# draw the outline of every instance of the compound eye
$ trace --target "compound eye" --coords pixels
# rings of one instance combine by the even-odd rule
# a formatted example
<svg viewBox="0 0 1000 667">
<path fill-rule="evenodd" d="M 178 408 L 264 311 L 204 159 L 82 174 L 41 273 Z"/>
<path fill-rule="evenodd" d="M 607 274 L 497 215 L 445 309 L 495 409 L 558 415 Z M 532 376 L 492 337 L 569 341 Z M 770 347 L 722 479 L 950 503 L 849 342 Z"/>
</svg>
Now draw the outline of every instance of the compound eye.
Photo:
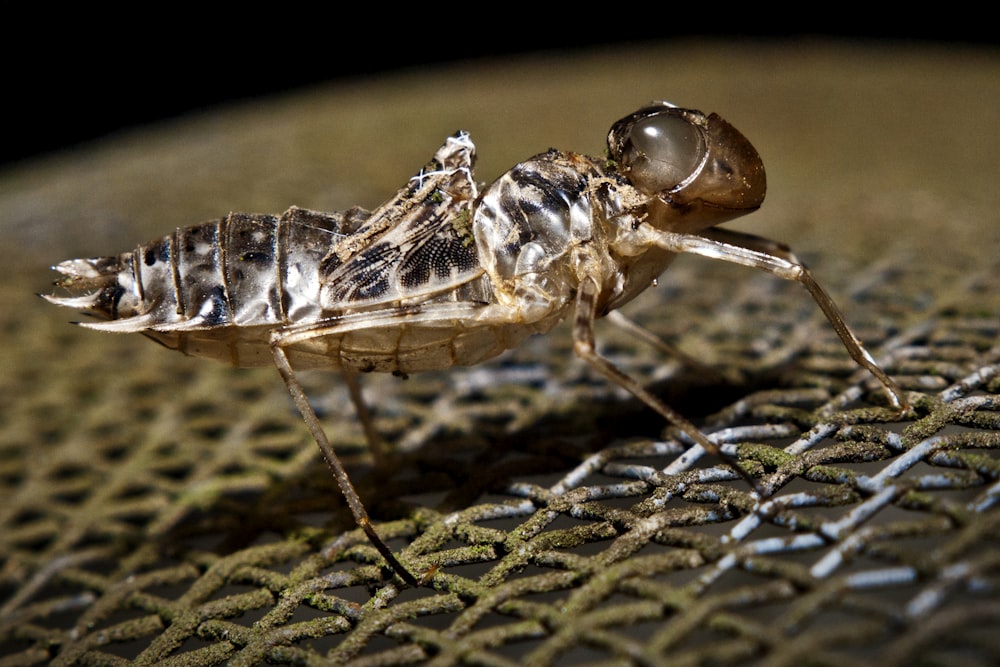
<svg viewBox="0 0 1000 667">
<path fill-rule="evenodd" d="M 670 113 L 652 115 L 636 122 L 629 132 L 628 145 L 622 157 L 623 164 L 627 169 L 633 185 L 650 194 L 672 190 L 695 174 L 704 161 L 706 150 L 705 140 L 701 129 L 684 118 Z"/>
</svg>

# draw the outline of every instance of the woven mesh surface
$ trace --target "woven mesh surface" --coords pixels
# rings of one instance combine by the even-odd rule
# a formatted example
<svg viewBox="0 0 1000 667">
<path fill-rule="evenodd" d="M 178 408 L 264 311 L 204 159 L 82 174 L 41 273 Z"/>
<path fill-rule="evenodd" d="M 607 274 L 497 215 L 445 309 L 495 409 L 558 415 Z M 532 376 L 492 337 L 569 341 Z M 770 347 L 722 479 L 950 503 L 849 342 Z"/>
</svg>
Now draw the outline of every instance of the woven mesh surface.
<svg viewBox="0 0 1000 667">
<path fill-rule="evenodd" d="M 913 408 L 903 417 L 888 409 L 877 383 L 855 367 L 803 289 L 749 270 L 683 257 L 627 314 L 715 370 L 694 369 L 669 359 L 605 322 L 597 332 L 601 350 L 726 445 L 773 494 L 757 507 L 744 481 L 674 438 L 657 417 L 572 358 L 568 328 L 562 327 L 488 366 L 410 378 L 365 377 L 378 428 L 395 447 L 384 470 L 374 468 L 345 390 L 331 374 L 302 378 L 382 535 L 413 571 L 436 569 L 431 586 L 409 590 L 392 577 L 351 519 L 274 371 L 231 369 L 171 353 L 137 337 L 109 337 L 67 326 L 63 314 L 29 297 L 48 277 L 27 269 L 3 288 L 0 400 L 0 664 L 322 664 L 353 661 L 359 664 L 748 664 L 995 664 L 1000 661 L 1000 327 L 996 253 L 970 251 L 976 261 L 926 263 L 886 246 L 879 261 L 862 266 L 827 250 L 806 255 L 877 358 L 908 393 Z"/>
</svg>

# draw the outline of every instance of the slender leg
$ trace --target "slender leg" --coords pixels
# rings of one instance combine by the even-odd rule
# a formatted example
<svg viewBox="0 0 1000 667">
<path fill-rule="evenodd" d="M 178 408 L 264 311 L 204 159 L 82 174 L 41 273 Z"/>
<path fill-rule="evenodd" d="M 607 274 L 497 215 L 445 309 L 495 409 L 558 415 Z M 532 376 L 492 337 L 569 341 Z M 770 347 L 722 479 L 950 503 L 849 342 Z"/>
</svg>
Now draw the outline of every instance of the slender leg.
<svg viewBox="0 0 1000 667">
<path fill-rule="evenodd" d="M 373 418 L 362 393 L 359 378 L 355 372 L 344 369 L 342 375 L 348 387 L 349 393 L 365 435 L 377 469 L 385 466 L 385 451 L 382 440 L 375 427 Z"/>
<path fill-rule="evenodd" d="M 851 357 L 861 366 L 866 369 L 883 385 L 893 407 L 902 411 L 907 407 L 906 401 L 898 385 L 888 376 L 849 328 L 840 311 L 832 299 L 816 281 L 809 270 L 786 246 L 764 238 L 724 229 L 714 228 L 697 235 L 663 232 L 644 222 L 637 231 L 652 243 L 668 251 L 690 253 L 761 269 L 781 278 L 798 282 L 806 288 L 835 330 Z"/>
<path fill-rule="evenodd" d="M 755 479 L 731 457 L 726 454 L 691 422 L 658 399 L 633 378 L 622 371 L 596 351 L 593 332 L 593 325 L 597 311 L 597 296 L 600 288 L 593 278 L 587 277 L 581 281 L 578 289 L 573 332 L 575 353 L 606 377 L 630 392 L 686 434 L 709 453 L 728 464 L 762 496 L 764 492 Z"/>
<path fill-rule="evenodd" d="M 727 374 L 721 370 L 708 365 L 693 357 L 669 342 L 664 340 L 654 333 L 617 310 L 613 310 L 606 315 L 604 319 L 650 345 L 661 352 L 673 358 L 690 369 L 695 370 L 701 374 L 724 381 L 735 382 L 737 373 Z"/>
<path fill-rule="evenodd" d="M 285 349 L 325 338 L 341 336 L 351 331 L 376 329 L 382 326 L 397 327 L 439 321 L 459 320 L 481 311 L 481 303 L 449 303 L 425 305 L 417 311 L 406 308 L 393 308 L 337 317 L 301 325 L 288 326 L 273 333 L 270 342 L 274 362 L 294 402 L 316 442 L 356 521 L 392 569 L 409 585 L 417 586 L 428 581 L 437 569 L 432 567 L 419 582 L 396 558 L 375 531 L 365 508 L 327 437 L 296 376 Z M 364 402 L 357 381 L 350 370 L 345 370 L 345 375 L 352 398 L 370 444 L 380 442 L 371 417 Z"/>
<path fill-rule="evenodd" d="M 372 543 L 393 570 L 408 584 L 415 587 L 419 585 L 417 580 L 396 558 L 392 552 L 374 530 L 366 510 L 347 473 L 329 441 L 301 385 L 295 376 L 294 371 L 279 340 L 274 340 L 271 345 L 275 364 L 294 402 L 314 438 L 356 521 Z"/>
</svg>

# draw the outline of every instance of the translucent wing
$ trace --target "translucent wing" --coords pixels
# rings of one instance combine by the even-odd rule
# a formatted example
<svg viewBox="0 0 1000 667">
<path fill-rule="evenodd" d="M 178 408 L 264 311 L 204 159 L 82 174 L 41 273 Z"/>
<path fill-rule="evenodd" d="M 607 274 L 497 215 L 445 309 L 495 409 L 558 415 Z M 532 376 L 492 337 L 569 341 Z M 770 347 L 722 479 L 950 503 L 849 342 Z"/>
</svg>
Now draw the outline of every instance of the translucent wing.
<svg viewBox="0 0 1000 667">
<path fill-rule="evenodd" d="M 471 229 L 471 206 L 478 193 L 472 174 L 475 149 L 467 133 L 461 131 L 449 139 L 437 152 L 433 160 L 390 200 L 375 210 L 357 231 L 338 242 L 320 265 L 321 294 L 320 301 L 324 310 L 342 310 L 419 298 L 452 290 L 483 275 Z"/>
</svg>

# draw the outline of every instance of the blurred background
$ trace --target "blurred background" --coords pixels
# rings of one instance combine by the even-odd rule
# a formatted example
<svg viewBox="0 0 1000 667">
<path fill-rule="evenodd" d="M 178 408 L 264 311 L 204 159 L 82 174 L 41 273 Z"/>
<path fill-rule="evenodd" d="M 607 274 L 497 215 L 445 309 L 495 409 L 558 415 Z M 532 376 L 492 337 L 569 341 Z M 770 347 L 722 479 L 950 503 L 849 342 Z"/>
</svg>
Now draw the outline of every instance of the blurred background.
<svg viewBox="0 0 1000 667">
<path fill-rule="evenodd" d="M 629 9 L 616 14 L 557 11 L 534 7 L 522 17 L 515 11 L 496 12 L 496 7 L 482 7 L 487 13 L 476 15 L 464 8 L 409 9 L 405 13 L 353 5 L 349 12 L 242 12 L 228 17 L 178 9 L 143 17 L 105 10 L 44 12 L 33 9 L 8 23 L 0 47 L 4 68 L 6 100 L 3 113 L 9 129 L 0 148 L 0 165 L 79 144 L 131 127 L 311 85 L 410 71 L 444 64 L 520 56 L 528 59 L 554 53 L 587 55 L 599 50 L 676 39 L 781 42 L 827 38 L 867 44 L 986 46 L 996 44 L 996 32 L 967 16 L 934 16 L 933 21 L 891 20 L 840 8 L 836 16 L 766 18 L 756 13 L 729 11 L 720 16 L 709 9 Z"/>
</svg>

